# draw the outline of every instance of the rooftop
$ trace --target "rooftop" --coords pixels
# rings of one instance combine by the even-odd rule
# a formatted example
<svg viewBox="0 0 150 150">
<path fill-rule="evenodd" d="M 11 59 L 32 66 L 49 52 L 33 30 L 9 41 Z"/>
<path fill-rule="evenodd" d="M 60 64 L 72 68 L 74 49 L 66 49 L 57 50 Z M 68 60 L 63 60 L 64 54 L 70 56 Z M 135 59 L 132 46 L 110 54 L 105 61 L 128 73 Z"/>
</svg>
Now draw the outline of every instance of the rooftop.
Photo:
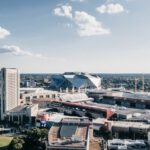
<svg viewBox="0 0 150 150">
<path fill-rule="evenodd" d="M 85 93 L 76 93 L 72 94 L 68 93 L 69 94 L 65 94 L 60 96 L 62 101 L 74 102 L 85 101 L 89 100 L 93 100 L 93 99 L 88 97 Z"/>
<path fill-rule="evenodd" d="M 112 140 L 108 140 L 108 148 L 122 149 L 126 150 L 130 149 L 143 150 L 148 150 L 146 145 L 144 141 L 145 140 L 137 140 L 123 139 L 125 140 L 118 139 L 114 139 Z"/>
<path fill-rule="evenodd" d="M 106 122 L 110 123 L 112 127 L 116 127 L 127 128 L 131 128 L 142 129 L 146 129 L 144 130 L 150 129 L 150 124 L 148 124 L 141 122 L 136 122 L 122 121 L 111 121 L 104 119 L 100 118 L 96 118 L 98 119 L 93 120 L 93 124 L 104 124 Z"/>
<path fill-rule="evenodd" d="M 17 113 L 26 111 L 26 109 L 31 107 L 36 104 L 32 104 L 34 105 L 20 105 L 10 110 L 9 113 Z"/>
<path fill-rule="evenodd" d="M 130 114 L 132 115 L 132 119 L 139 120 L 143 118 L 144 119 L 145 117 L 145 121 L 147 118 L 148 120 L 150 119 L 150 115 L 148 114 L 150 114 L 150 110 L 146 109 L 143 109 L 129 108 L 121 106 L 113 105 L 108 104 L 96 103 L 96 105 L 100 107 L 107 108 L 114 110 L 117 114 L 127 115 Z M 88 102 L 88 104 L 95 105 L 95 103 L 91 102 Z"/>
<path fill-rule="evenodd" d="M 54 124 L 49 131 L 48 138 L 48 143 L 50 147 L 65 147 L 69 148 L 70 147 L 78 148 L 82 148 L 86 147 L 87 142 L 88 130 L 89 124 L 86 124 L 86 121 L 85 124 L 81 124 L 78 122 L 72 120 L 66 119 L 65 119 L 63 123 L 63 121 L 60 123 Z M 70 122 L 67 122 L 68 121 Z"/>
<path fill-rule="evenodd" d="M 59 93 L 57 91 L 47 90 L 46 90 L 43 88 L 20 88 L 20 93 L 24 94 L 35 93 Z"/>
</svg>

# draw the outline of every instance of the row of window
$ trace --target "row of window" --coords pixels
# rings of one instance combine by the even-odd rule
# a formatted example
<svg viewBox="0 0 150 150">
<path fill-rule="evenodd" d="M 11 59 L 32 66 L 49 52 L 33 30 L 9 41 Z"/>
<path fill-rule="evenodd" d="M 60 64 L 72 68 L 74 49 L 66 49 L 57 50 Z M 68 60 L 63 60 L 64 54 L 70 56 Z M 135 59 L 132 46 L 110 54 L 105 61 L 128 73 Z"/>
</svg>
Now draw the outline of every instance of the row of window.
<svg viewBox="0 0 150 150">
<path fill-rule="evenodd" d="M 36 99 L 39 98 L 44 98 L 44 95 L 40 95 L 38 98 L 38 96 L 34 96 L 31 98 L 30 96 L 26 97 L 26 100 Z M 45 98 L 50 98 L 50 95 L 46 95 Z M 52 98 L 56 98 L 55 93 L 54 95 L 53 93 Z"/>
</svg>

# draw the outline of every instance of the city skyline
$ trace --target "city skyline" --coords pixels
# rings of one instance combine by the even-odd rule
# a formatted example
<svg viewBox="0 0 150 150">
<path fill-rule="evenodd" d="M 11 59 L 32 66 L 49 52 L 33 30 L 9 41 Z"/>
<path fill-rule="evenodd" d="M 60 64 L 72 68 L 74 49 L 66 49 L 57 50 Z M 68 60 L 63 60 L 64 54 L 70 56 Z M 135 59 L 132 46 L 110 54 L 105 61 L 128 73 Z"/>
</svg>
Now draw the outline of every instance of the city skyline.
<svg viewBox="0 0 150 150">
<path fill-rule="evenodd" d="M 69 71 L 78 71 L 100 73 L 150 73 L 149 65 L 150 61 L 149 57 L 150 53 L 149 49 L 150 45 L 148 40 L 150 36 L 149 27 L 150 23 L 149 16 L 150 12 L 149 8 L 150 1 L 146 0 L 101 0 L 103 1 L 95 0 L 64 0 L 60 1 L 58 0 L 52 1 L 46 0 L 42 1 L 38 0 L 30 0 L 23 1 L 15 0 L 11 1 L 7 0 L 0 0 L 0 67 L 9 67 L 18 68 L 23 73 L 53 73 Z"/>
</svg>

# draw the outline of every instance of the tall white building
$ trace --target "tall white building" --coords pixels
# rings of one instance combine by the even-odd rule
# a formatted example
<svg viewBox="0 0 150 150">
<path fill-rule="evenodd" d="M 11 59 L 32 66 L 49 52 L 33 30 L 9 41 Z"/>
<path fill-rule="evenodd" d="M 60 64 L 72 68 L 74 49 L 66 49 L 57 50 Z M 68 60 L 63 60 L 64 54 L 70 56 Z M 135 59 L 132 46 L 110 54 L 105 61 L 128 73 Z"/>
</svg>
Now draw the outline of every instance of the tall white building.
<svg viewBox="0 0 150 150">
<path fill-rule="evenodd" d="M 15 68 L 2 68 L 0 74 L 0 119 L 2 119 L 3 120 L 5 113 L 6 112 L 14 108 L 18 105 L 19 101 L 19 88 L 20 84 L 19 79 L 19 74 L 17 69 Z"/>
</svg>

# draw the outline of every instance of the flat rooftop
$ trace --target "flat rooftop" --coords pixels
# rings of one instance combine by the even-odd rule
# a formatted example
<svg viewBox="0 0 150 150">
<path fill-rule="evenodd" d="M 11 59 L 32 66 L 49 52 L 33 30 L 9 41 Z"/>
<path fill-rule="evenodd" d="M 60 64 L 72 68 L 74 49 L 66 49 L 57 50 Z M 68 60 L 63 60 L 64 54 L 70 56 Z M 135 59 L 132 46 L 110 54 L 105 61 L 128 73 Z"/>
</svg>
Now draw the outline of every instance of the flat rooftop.
<svg viewBox="0 0 150 150">
<path fill-rule="evenodd" d="M 134 149 L 140 150 L 143 149 L 147 149 L 147 147 L 144 141 L 145 140 L 137 140 L 123 139 L 125 140 L 118 139 L 114 139 L 112 140 L 108 140 L 108 145 L 109 149 L 111 147 L 117 146 L 119 148 L 121 146 L 127 149 L 131 149 L 134 144 Z"/>
<path fill-rule="evenodd" d="M 57 123 L 53 125 L 49 131 L 48 138 L 48 142 L 49 146 L 53 148 L 54 147 L 63 147 L 70 148 L 68 147 L 79 148 L 85 148 L 87 143 L 86 140 L 87 142 L 88 133 L 88 129 L 89 125 L 87 124 L 81 124 L 74 122 L 60 122 L 62 123 Z"/>
<path fill-rule="evenodd" d="M 37 104 L 34 104 L 30 105 L 20 105 L 14 108 L 7 112 L 10 113 L 17 113 L 26 112 L 27 109 L 32 107 L 36 105 Z"/>
<path fill-rule="evenodd" d="M 94 137 L 93 134 L 93 128 L 94 127 L 90 126 L 89 131 L 89 139 L 90 137 L 89 146 L 89 150 L 102 150 L 102 139 L 97 137 Z"/>
<path fill-rule="evenodd" d="M 97 106 L 105 108 L 114 110 L 117 114 L 121 114 L 125 115 L 139 113 L 144 116 L 146 116 L 150 118 L 150 110 L 146 109 L 143 109 L 129 108 L 121 106 L 106 104 L 98 103 L 88 102 L 89 106 L 90 104 L 93 105 L 97 105 Z"/>
<path fill-rule="evenodd" d="M 104 119 L 100 118 L 96 118 L 98 119 L 93 120 L 93 124 L 100 124 L 101 125 L 106 123 L 106 122 L 110 123 L 112 127 L 116 127 L 120 128 L 118 127 L 127 128 L 131 128 L 142 129 L 146 129 L 144 130 L 150 129 L 150 124 L 148 124 L 141 122 L 136 122 L 122 121 L 111 121 Z"/>
<path fill-rule="evenodd" d="M 102 150 L 101 147 L 102 140 L 101 142 L 101 140 L 97 138 L 98 139 L 95 138 L 93 139 L 91 139 L 90 142 L 89 146 L 89 150 Z"/>
<path fill-rule="evenodd" d="M 108 97 L 113 97 L 118 99 L 119 100 L 123 100 L 121 99 L 127 100 L 131 100 L 136 102 L 137 101 L 146 102 L 150 102 L 150 93 L 145 93 L 147 92 L 141 93 L 143 92 L 138 92 L 124 91 L 108 91 L 110 92 L 106 92 L 103 96 Z"/>
</svg>

